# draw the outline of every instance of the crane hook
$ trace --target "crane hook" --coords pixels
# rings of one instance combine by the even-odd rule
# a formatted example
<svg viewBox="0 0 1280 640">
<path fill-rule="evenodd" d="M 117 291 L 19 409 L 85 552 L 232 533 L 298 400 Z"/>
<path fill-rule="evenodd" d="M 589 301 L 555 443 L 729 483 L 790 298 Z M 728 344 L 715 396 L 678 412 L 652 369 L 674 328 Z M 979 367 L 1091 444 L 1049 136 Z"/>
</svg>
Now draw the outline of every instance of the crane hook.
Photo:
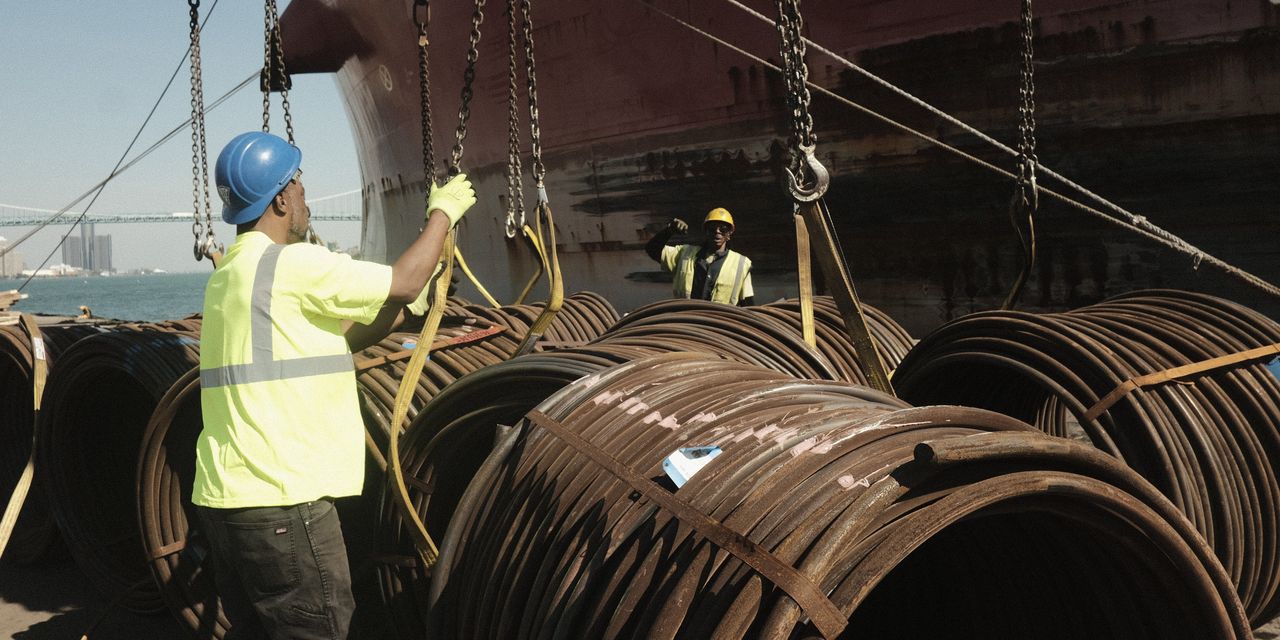
<svg viewBox="0 0 1280 640">
<path fill-rule="evenodd" d="M 810 187 L 802 183 L 801 176 L 792 172 L 790 168 L 785 168 L 788 178 L 788 187 L 791 195 L 798 202 L 814 202 L 823 196 L 829 187 L 830 177 L 828 170 L 815 156 L 815 145 L 810 145 L 800 145 L 799 149 L 803 156 L 803 161 L 813 175 L 813 183 Z"/>
</svg>

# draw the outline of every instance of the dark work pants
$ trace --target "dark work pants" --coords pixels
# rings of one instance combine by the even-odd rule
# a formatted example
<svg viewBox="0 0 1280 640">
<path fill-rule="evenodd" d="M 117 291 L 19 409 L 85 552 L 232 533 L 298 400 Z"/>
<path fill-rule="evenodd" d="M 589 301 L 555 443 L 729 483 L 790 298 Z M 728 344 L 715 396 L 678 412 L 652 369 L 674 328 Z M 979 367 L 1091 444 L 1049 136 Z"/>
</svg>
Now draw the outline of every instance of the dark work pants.
<svg viewBox="0 0 1280 640">
<path fill-rule="evenodd" d="M 233 626 L 223 640 L 291 639 L 346 640 L 354 607 L 350 570 L 338 514 L 330 499 L 283 507 L 262 507 L 235 509 L 196 508 L 211 545 L 214 576 L 225 614 Z"/>
</svg>

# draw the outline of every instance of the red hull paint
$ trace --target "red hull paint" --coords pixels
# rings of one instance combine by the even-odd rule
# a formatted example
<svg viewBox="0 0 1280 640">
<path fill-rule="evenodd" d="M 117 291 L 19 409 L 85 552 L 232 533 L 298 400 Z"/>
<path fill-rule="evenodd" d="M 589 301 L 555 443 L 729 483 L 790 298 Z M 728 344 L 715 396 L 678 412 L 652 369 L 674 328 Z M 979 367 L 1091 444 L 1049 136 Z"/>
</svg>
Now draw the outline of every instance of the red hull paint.
<svg viewBox="0 0 1280 640">
<path fill-rule="evenodd" d="M 780 84 L 775 74 L 691 33 L 632 0 L 561 0 L 535 3 L 535 36 L 548 183 L 570 288 L 602 291 L 623 308 L 662 296 L 668 290 L 639 246 L 671 214 L 693 221 L 714 206 L 728 206 L 741 223 L 735 243 L 756 261 L 759 299 L 790 295 L 794 260 L 787 203 L 776 183 L 782 122 Z M 1044 0 L 1037 3 L 1037 81 L 1042 161 L 1211 251 L 1271 279 L 1280 274 L 1272 245 L 1280 152 L 1280 34 L 1277 8 L 1266 0 Z M 919 332 L 958 314 L 996 305 L 1016 273 L 1017 246 L 1002 209 L 1012 185 L 822 98 L 814 98 L 820 153 L 837 178 L 829 199 L 856 278 L 867 297 Z M 415 39 L 408 2 L 401 0 L 295 0 L 283 19 L 291 71 L 336 72 L 358 146 L 366 209 L 363 245 L 368 257 L 388 261 L 406 247 L 421 220 L 422 180 Z M 809 36 L 1002 140 L 1012 141 L 1016 114 L 1017 2 L 809 1 L 804 4 Z M 1028 308 L 1062 308 L 1130 288 L 1157 285 L 1209 289 L 1265 308 L 1261 296 L 1221 276 L 1192 271 L 1187 260 L 1062 207 L 1047 207 L 1041 220 L 1043 261 L 1025 298 Z M 504 4 L 489 0 L 464 163 L 482 199 L 467 221 L 463 244 L 475 269 L 499 298 L 511 299 L 531 272 L 531 255 L 503 237 L 506 59 Z M 471 6 L 464 2 L 435 2 L 432 19 L 432 69 L 437 157 L 446 157 L 451 143 Z M 811 80 L 1006 166 L 1012 162 L 810 51 Z M 776 32 L 724 2 L 661 0 L 655 4 L 759 55 L 776 59 Z M 748 2 L 769 16 L 771 2 Z"/>
</svg>

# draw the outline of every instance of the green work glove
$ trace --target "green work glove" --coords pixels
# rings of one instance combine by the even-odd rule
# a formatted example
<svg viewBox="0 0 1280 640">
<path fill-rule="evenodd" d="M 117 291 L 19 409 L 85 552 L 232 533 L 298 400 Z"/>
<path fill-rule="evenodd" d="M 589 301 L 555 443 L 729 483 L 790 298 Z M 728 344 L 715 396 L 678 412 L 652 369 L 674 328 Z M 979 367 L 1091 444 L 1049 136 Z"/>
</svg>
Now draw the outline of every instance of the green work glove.
<svg viewBox="0 0 1280 640">
<path fill-rule="evenodd" d="M 455 226 L 469 208 L 477 202 L 474 190 L 466 175 L 461 173 L 455 176 L 442 186 L 436 187 L 433 183 L 428 202 L 427 211 L 428 218 L 432 211 L 439 210 L 447 215 L 450 221 L 451 229 Z"/>
<path fill-rule="evenodd" d="M 432 282 L 439 276 L 443 269 L 443 263 L 438 263 L 432 275 L 429 279 L 427 284 L 414 301 L 405 306 L 413 316 L 424 316 L 430 307 L 432 292 L 433 291 Z"/>
</svg>

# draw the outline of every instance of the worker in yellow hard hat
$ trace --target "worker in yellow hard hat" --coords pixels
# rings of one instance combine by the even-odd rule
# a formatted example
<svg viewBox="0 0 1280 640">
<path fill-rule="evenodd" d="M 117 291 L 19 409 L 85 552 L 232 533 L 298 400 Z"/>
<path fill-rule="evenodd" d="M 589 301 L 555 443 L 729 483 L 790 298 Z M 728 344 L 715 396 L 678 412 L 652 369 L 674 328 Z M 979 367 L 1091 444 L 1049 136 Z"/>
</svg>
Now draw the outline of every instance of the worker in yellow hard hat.
<svg viewBox="0 0 1280 640">
<path fill-rule="evenodd" d="M 701 244 L 667 245 L 667 241 L 675 234 L 688 230 L 687 223 L 674 217 L 665 229 L 653 237 L 646 245 L 646 252 L 666 270 L 673 273 L 673 296 L 681 298 L 694 298 L 735 305 L 746 306 L 754 303 L 750 259 L 727 247 L 735 229 L 733 216 L 725 208 L 715 208 L 706 215 L 703 222 L 704 240 Z"/>
</svg>

